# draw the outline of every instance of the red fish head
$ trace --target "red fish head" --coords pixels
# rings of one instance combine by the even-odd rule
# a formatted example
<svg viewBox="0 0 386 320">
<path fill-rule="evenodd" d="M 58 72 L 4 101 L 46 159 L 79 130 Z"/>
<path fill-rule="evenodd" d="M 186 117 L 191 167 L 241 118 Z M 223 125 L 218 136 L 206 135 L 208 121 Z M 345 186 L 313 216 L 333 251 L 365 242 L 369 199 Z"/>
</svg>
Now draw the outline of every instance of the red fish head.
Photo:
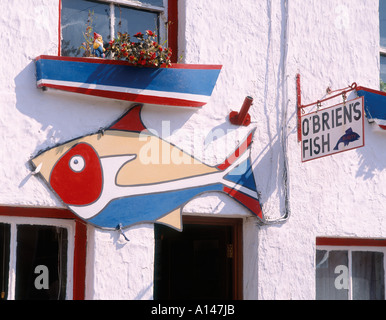
<svg viewBox="0 0 386 320">
<path fill-rule="evenodd" d="M 102 176 L 102 170 L 99 157 L 95 150 L 88 143 L 79 143 L 74 146 L 63 155 L 57 162 L 53 168 L 51 173 L 49 182 L 51 186 L 62 200 L 69 205 L 87 205 L 97 200 L 101 194 L 103 181 Z"/>
</svg>

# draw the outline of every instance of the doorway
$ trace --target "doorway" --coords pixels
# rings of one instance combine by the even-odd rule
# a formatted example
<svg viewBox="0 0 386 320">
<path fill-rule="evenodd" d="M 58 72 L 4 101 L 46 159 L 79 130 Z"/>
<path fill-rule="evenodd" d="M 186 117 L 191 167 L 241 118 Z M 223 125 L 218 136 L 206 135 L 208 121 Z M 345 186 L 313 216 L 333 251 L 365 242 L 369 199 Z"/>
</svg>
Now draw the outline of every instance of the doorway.
<svg viewBox="0 0 386 320">
<path fill-rule="evenodd" d="M 196 300 L 201 299 L 210 300 L 214 299 L 229 300 L 235 300 L 242 299 L 242 219 L 212 218 L 183 216 L 183 231 L 180 232 L 162 225 L 155 224 L 155 254 L 154 299 L 159 300 Z"/>
</svg>

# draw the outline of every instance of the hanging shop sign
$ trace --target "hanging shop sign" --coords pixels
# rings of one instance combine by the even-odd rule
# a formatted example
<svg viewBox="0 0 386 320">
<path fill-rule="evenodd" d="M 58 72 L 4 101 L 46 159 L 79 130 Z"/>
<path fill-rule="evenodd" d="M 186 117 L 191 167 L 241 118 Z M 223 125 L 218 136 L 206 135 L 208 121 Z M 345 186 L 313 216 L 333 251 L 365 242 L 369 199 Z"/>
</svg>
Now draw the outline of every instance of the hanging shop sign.
<svg viewBox="0 0 386 320">
<path fill-rule="evenodd" d="M 147 130 L 141 119 L 142 105 L 135 105 L 117 121 L 107 128 L 93 134 L 87 135 L 41 152 L 30 161 L 49 186 L 70 210 L 86 221 L 100 228 L 114 229 L 144 222 L 153 222 L 167 225 L 178 230 L 182 230 L 181 213 L 186 203 L 200 194 L 215 191 L 224 192 L 247 208 L 258 218 L 264 220 L 257 193 L 255 181 L 251 166 L 250 153 L 253 132 L 251 132 L 235 151 L 222 163 L 216 166 L 210 166 L 205 164 Z"/>
<path fill-rule="evenodd" d="M 303 115 L 301 117 L 301 150 L 303 162 L 362 147 L 364 146 L 364 107 L 363 96 L 337 105 Z"/>
</svg>

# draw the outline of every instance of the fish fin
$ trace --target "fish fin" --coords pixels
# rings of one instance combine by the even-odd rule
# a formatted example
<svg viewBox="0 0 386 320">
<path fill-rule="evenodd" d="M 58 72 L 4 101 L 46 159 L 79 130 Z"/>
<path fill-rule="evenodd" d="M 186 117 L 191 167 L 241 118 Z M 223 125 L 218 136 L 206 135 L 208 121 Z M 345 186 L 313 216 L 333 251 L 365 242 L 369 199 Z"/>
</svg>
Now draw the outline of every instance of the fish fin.
<svg viewBox="0 0 386 320">
<path fill-rule="evenodd" d="M 142 106 L 144 106 L 140 104 L 136 104 L 131 108 L 120 118 L 109 127 L 108 129 L 113 130 L 119 130 L 135 132 L 141 132 L 147 129 L 143 123 L 141 118 L 141 114 Z"/>
<path fill-rule="evenodd" d="M 182 231 L 182 225 L 181 208 L 178 208 L 173 211 L 163 216 L 154 222 L 166 225 L 175 229 L 178 231 Z"/>
<path fill-rule="evenodd" d="M 252 130 L 232 155 L 229 156 L 224 162 L 217 166 L 217 168 L 224 171 L 223 184 L 223 191 L 248 209 L 260 219 L 264 220 L 262 210 L 258 196 L 256 184 L 251 164 L 250 156 L 249 152 L 254 130 Z M 249 154 L 246 154 L 247 150 Z"/>
</svg>

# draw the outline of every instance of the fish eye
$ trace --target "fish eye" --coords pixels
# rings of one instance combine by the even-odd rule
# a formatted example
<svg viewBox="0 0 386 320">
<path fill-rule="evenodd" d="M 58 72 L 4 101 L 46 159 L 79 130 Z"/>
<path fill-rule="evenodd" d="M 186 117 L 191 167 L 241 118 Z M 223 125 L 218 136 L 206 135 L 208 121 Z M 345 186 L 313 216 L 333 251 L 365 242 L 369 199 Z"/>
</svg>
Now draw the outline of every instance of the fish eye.
<svg viewBox="0 0 386 320">
<path fill-rule="evenodd" d="M 75 155 L 70 159 L 69 164 L 70 168 L 75 172 L 80 172 L 84 169 L 85 165 L 85 161 L 83 157 L 79 155 Z"/>
</svg>

